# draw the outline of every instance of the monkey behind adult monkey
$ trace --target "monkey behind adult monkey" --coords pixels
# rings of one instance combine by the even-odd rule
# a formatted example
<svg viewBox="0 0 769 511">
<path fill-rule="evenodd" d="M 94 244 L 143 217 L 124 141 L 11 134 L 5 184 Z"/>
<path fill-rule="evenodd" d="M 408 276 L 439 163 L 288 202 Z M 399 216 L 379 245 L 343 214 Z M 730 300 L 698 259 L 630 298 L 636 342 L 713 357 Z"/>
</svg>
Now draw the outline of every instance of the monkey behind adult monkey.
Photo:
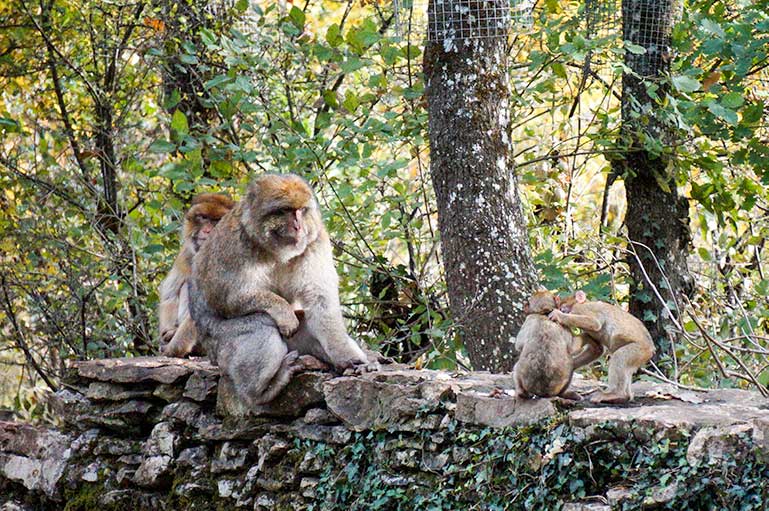
<svg viewBox="0 0 769 511">
<path fill-rule="evenodd" d="M 633 374 L 651 359 L 655 352 L 653 341 L 648 331 L 641 321 L 619 307 L 605 302 L 597 301 L 587 301 L 584 291 L 579 291 L 563 300 L 558 309 L 551 311 L 549 318 L 563 326 L 582 329 L 581 342 L 582 348 L 574 357 L 574 369 L 588 364 L 600 357 L 606 349 L 610 354 L 608 373 L 608 389 L 591 397 L 591 402 L 600 403 L 624 403 L 633 399 L 631 386 Z"/>
<path fill-rule="evenodd" d="M 187 284 L 191 274 L 193 258 L 218 222 L 235 204 L 227 194 L 205 193 L 194 196 L 190 208 L 184 216 L 182 231 L 182 247 L 169 273 L 160 285 L 159 292 L 160 301 L 158 310 L 161 352 L 167 356 L 184 357 L 198 347 L 196 328 L 189 315 L 188 289 Z"/>
<path fill-rule="evenodd" d="M 571 353 L 572 335 L 567 329 L 549 320 L 546 315 L 558 307 L 560 300 L 549 291 L 537 291 L 530 298 L 523 309 L 527 316 L 516 338 L 516 347 L 519 357 L 514 368 L 514 378 L 517 396 L 526 399 L 534 395 L 542 397 L 552 397 L 559 396 L 573 400 L 582 399 L 579 395 L 568 389 L 573 373 L 573 369 Z"/>
<path fill-rule="evenodd" d="M 190 287 L 191 313 L 200 330 L 209 357 L 221 367 L 223 376 L 229 378 L 240 398 L 251 406 L 269 402 L 284 388 L 293 373 L 303 367 L 298 355 L 311 355 L 339 369 L 368 364 L 366 354 L 347 334 L 343 321 L 338 294 L 338 278 L 333 264 L 331 243 L 322 222 L 318 204 L 308 184 L 297 175 L 263 175 L 249 184 L 247 196 L 224 217 L 196 257 L 193 266 L 193 283 Z M 294 311 L 299 308 L 304 309 L 304 320 L 300 322 Z"/>
</svg>

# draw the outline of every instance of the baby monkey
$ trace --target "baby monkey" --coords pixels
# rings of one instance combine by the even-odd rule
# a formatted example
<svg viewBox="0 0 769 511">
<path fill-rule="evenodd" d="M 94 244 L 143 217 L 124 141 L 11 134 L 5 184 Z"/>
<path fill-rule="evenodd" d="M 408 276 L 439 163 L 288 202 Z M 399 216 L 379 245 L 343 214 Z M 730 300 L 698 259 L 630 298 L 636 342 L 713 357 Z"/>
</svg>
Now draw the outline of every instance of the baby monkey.
<svg viewBox="0 0 769 511">
<path fill-rule="evenodd" d="M 591 403 L 626 403 L 633 399 L 631 386 L 633 374 L 651 359 L 656 351 L 651 336 L 642 322 L 618 306 L 599 301 L 587 301 L 584 291 L 577 291 L 574 295 L 564 299 L 558 308 L 549 313 L 549 318 L 560 325 L 570 328 L 579 328 L 583 331 L 579 339 L 581 347 L 574 357 L 573 362 L 574 369 L 587 365 L 601 356 L 606 349 L 610 354 L 608 373 L 608 389 L 591 397 Z"/>
<path fill-rule="evenodd" d="M 560 397 L 572 400 L 582 400 L 580 395 L 568 389 L 573 373 L 572 357 L 570 351 L 573 339 L 569 330 L 549 320 L 546 315 L 557 309 L 560 304 L 559 298 L 548 291 L 542 290 L 534 293 L 523 307 L 527 317 L 516 338 L 516 348 L 520 356 L 514 368 L 514 377 L 517 397 L 527 399 L 534 395 L 542 397 Z"/>
</svg>

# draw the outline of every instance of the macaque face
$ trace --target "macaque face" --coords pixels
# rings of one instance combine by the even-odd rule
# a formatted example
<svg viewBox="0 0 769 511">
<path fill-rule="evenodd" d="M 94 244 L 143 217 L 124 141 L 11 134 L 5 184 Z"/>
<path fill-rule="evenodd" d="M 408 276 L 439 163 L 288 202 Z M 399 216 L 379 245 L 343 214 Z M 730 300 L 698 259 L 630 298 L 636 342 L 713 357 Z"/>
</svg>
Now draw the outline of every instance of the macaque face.
<svg viewBox="0 0 769 511">
<path fill-rule="evenodd" d="M 192 206 L 185 215 L 184 222 L 184 234 L 185 240 L 191 240 L 194 251 L 197 252 L 202 244 L 208 239 L 213 229 L 223 216 L 232 209 L 234 203 L 227 195 L 219 194 L 207 194 L 199 194 L 193 199 Z"/>
<path fill-rule="evenodd" d="M 197 252 L 202 244 L 202 243 L 206 241 L 214 227 L 218 223 L 218 219 L 213 219 L 199 213 L 193 220 L 193 226 L 194 224 L 192 240 Z"/>
<path fill-rule="evenodd" d="M 320 215 L 317 203 L 309 187 L 302 179 L 292 175 L 280 176 L 271 175 L 257 179 L 250 188 L 248 199 L 253 228 L 258 242 L 264 247 L 278 255 L 282 259 L 287 260 L 304 252 L 307 246 L 317 238 L 320 231 Z"/>
<path fill-rule="evenodd" d="M 584 303 L 586 302 L 586 294 L 581 290 L 572 295 L 568 296 L 561 301 L 559 308 L 560 311 L 564 313 L 571 313 L 574 305 Z"/>
<path fill-rule="evenodd" d="M 560 299 L 552 293 L 545 290 L 535 292 L 524 306 L 524 314 L 547 314 L 559 306 L 560 302 Z"/>
</svg>

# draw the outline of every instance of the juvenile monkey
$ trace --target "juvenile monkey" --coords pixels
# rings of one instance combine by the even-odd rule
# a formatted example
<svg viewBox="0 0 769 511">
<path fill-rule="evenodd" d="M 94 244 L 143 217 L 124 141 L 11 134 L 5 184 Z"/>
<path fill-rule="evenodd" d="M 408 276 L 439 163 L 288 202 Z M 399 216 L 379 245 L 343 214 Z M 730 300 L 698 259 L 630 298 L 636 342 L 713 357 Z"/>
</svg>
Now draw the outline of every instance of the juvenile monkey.
<svg viewBox="0 0 769 511">
<path fill-rule="evenodd" d="M 598 301 L 587 301 L 584 291 L 578 291 L 573 295 L 563 300 L 559 308 L 550 313 L 549 318 L 559 324 L 569 328 L 579 328 L 583 331 L 580 339 L 582 346 L 580 351 L 575 354 L 573 362 L 575 369 L 590 363 L 600 357 L 605 349 L 611 354 L 608 371 L 608 388 L 606 392 L 600 392 L 591 398 L 591 402 L 600 403 L 624 403 L 632 400 L 633 396 L 631 387 L 632 375 L 654 356 L 655 349 L 651 336 L 642 322 L 616 305 Z"/>
<path fill-rule="evenodd" d="M 224 217 L 195 258 L 190 293 L 191 313 L 200 330 L 208 356 L 222 368 L 223 377 L 229 378 L 239 396 L 249 406 L 267 403 L 279 394 L 294 372 L 304 367 L 299 355 L 311 355 L 339 369 L 368 364 L 367 356 L 347 334 L 343 321 L 338 294 L 338 278 L 332 261 L 332 248 L 322 221 L 318 204 L 308 184 L 298 176 L 290 175 L 265 175 L 254 180 L 249 186 L 246 198 Z M 300 322 L 295 313 L 296 308 L 304 309 L 304 320 Z"/>
<path fill-rule="evenodd" d="M 182 232 L 182 247 L 169 273 L 162 282 L 159 289 L 160 302 L 158 311 L 159 315 L 160 347 L 163 354 L 167 356 L 184 357 L 196 348 L 197 340 L 197 333 L 194 323 L 189 316 L 188 288 L 187 283 L 191 274 L 192 260 L 217 223 L 235 204 L 227 194 L 204 193 L 193 198 L 191 207 L 184 216 Z"/>
<path fill-rule="evenodd" d="M 535 292 L 524 306 L 524 312 L 528 315 L 516 338 L 516 348 L 520 356 L 514 368 L 514 378 L 517 396 L 527 399 L 534 395 L 542 397 L 552 397 L 559 396 L 573 400 L 582 399 L 576 392 L 568 390 L 573 372 L 571 352 L 572 336 L 567 329 L 549 320 L 546 315 L 559 307 L 559 298 L 548 291 L 543 290 Z"/>
</svg>

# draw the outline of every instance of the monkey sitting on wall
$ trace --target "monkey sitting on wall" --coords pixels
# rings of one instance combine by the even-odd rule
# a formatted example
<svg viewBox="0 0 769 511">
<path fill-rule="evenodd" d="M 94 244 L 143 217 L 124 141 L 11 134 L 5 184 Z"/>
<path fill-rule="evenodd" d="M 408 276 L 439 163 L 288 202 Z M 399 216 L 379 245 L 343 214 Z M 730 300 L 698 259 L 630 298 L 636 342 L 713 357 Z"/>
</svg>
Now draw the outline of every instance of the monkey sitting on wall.
<svg viewBox="0 0 769 511">
<path fill-rule="evenodd" d="M 364 352 L 348 335 L 344 326 L 338 294 L 338 278 L 333 264 L 331 243 L 322 221 L 318 204 L 310 187 L 301 177 L 289 175 L 263 175 L 249 184 L 247 196 L 224 217 L 195 258 L 190 293 L 191 314 L 199 329 L 208 355 L 222 369 L 222 378 L 227 378 L 246 405 L 253 406 L 269 402 L 281 392 L 295 372 L 305 368 L 301 355 L 310 355 L 340 370 L 360 366 L 367 368 L 368 360 Z M 304 317 L 300 324 L 295 309 L 303 309 Z"/>
<path fill-rule="evenodd" d="M 194 323 L 189 316 L 188 283 L 191 274 L 193 258 L 218 222 L 235 204 L 227 194 L 203 193 L 193 198 L 191 207 L 184 215 L 182 233 L 182 247 L 169 273 L 160 285 L 159 292 L 160 303 L 158 309 L 161 353 L 166 356 L 183 357 L 200 348 Z"/>
<path fill-rule="evenodd" d="M 517 336 L 515 344 L 519 357 L 514 368 L 514 377 L 517 397 L 527 399 L 534 395 L 541 397 L 561 397 L 572 400 L 580 400 L 582 396 L 568 389 L 573 373 L 572 357 L 570 351 L 573 339 L 569 330 L 548 320 L 546 314 L 556 310 L 560 303 L 559 298 L 548 291 L 542 290 L 534 293 L 524 307 L 526 318 Z"/>
<path fill-rule="evenodd" d="M 573 295 L 563 300 L 558 309 L 553 310 L 549 315 L 550 320 L 569 328 L 579 328 L 583 331 L 580 339 L 582 346 L 573 361 L 575 369 L 591 363 L 602 355 L 605 348 L 610 354 L 608 373 L 608 391 L 598 393 L 589 400 L 595 403 L 623 403 L 631 401 L 633 397 L 631 386 L 633 374 L 651 359 L 655 352 L 653 341 L 648 331 L 642 322 L 616 305 L 598 301 L 587 301 L 584 291 L 578 291 Z"/>
</svg>

